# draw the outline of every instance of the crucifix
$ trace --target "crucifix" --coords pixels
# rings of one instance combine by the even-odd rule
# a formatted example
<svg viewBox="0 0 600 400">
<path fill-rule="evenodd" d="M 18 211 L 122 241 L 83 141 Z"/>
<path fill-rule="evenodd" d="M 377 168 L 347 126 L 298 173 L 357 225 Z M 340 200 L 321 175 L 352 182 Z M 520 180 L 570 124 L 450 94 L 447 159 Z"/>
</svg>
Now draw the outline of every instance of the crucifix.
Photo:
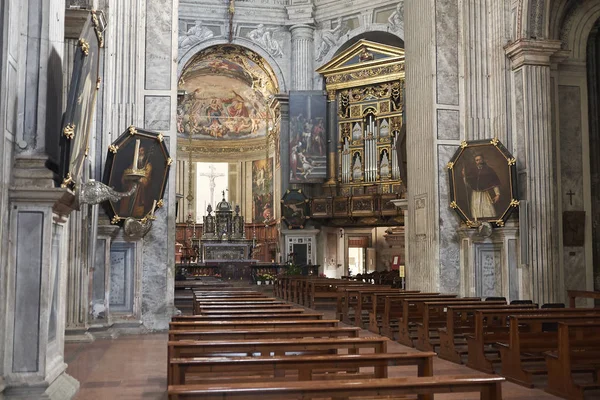
<svg viewBox="0 0 600 400">
<path fill-rule="evenodd" d="M 233 19 L 235 11 L 235 0 L 229 0 L 228 14 L 229 16 L 229 29 L 228 42 L 231 43 L 233 39 Z"/>
<path fill-rule="evenodd" d="M 215 180 L 216 178 L 225 176 L 225 174 L 216 172 L 214 165 L 209 165 L 209 173 L 203 172 L 198 173 L 198 176 L 201 176 L 208 177 L 209 181 L 210 195 L 210 199 L 211 203 L 209 204 L 215 204 L 214 199 L 214 192 L 216 185 Z"/>
<path fill-rule="evenodd" d="M 575 196 L 575 194 L 571 189 L 570 191 L 566 193 L 569 196 L 570 200 L 570 205 L 572 205 L 572 199 L 574 194 Z"/>
</svg>

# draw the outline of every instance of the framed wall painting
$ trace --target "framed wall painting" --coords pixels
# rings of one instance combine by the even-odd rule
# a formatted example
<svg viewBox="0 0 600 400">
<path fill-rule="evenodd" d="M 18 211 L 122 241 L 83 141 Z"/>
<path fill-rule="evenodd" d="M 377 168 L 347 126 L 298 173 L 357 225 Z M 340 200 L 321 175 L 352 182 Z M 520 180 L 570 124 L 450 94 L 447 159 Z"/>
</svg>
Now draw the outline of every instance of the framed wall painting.
<svg viewBox="0 0 600 400">
<path fill-rule="evenodd" d="M 517 193 L 516 159 L 512 155 L 498 139 L 463 142 L 447 165 L 449 174 L 450 192 L 450 207 L 455 210 L 467 226 L 475 228 L 480 226 L 482 222 L 488 222 L 497 227 L 502 227 L 510 215 L 519 205 Z"/>
<path fill-rule="evenodd" d="M 88 21 L 84 25 L 81 37 L 77 43 L 74 58 L 74 63 L 67 100 L 66 108 L 61 125 L 60 153 L 60 186 L 74 189 L 84 178 L 84 162 L 88 152 L 94 113 L 95 114 L 97 93 L 100 84 L 99 77 L 99 52 L 103 44 L 104 20 L 95 11 L 91 11 Z"/>
<path fill-rule="evenodd" d="M 252 188 L 253 210 L 253 223 L 265 223 L 271 221 L 273 218 L 273 198 L 272 194 L 273 176 L 273 158 L 258 160 L 254 160 L 252 163 Z"/>
<path fill-rule="evenodd" d="M 290 140 L 290 183 L 323 183 L 327 176 L 326 121 L 327 104 L 324 91 L 292 91 L 289 96 Z"/>
<path fill-rule="evenodd" d="M 309 199 L 304 194 L 301 189 L 288 189 L 281 200 L 281 209 L 282 215 L 281 219 L 285 221 L 289 229 L 303 229 L 307 219 L 309 219 Z"/>
<path fill-rule="evenodd" d="M 120 192 L 126 192 L 131 191 L 137 181 L 138 188 L 133 194 L 116 202 L 108 201 L 103 204 L 112 224 L 119 224 L 129 217 L 136 219 L 143 219 L 153 214 L 156 209 L 163 206 L 163 198 L 172 161 L 169 155 L 168 149 L 162 134 L 136 128 L 131 125 L 109 148 L 102 182 Z"/>
</svg>

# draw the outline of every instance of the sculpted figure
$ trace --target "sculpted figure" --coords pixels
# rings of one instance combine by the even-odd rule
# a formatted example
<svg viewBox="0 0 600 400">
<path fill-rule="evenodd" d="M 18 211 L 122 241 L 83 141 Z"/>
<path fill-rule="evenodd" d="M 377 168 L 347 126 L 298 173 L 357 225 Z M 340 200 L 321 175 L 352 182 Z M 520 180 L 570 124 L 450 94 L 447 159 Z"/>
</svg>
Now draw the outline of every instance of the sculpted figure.
<svg viewBox="0 0 600 400">
<path fill-rule="evenodd" d="M 272 29 L 266 28 L 263 24 L 259 24 L 256 29 L 253 30 L 248 33 L 248 38 L 262 47 L 275 57 L 279 57 L 284 56 L 280 45 L 273 37 L 273 33 L 276 29 L 270 28 Z"/>
<path fill-rule="evenodd" d="M 194 26 L 193 26 L 185 33 L 178 38 L 179 49 L 185 49 L 193 46 L 205 40 L 212 38 L 214 34 L 210 29 L 202 25 L 202 21 L 196 21 Z"/>
</svg>

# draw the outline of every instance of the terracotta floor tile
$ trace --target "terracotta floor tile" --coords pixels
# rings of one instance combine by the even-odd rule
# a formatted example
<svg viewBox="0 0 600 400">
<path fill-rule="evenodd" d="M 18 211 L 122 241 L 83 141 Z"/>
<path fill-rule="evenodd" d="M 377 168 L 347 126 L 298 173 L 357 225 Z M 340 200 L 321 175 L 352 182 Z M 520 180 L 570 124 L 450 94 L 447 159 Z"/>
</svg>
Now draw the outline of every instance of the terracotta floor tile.
<svg viewBox="0 0 600 400">
<path fill-rule="evenodd" d="M 92 343 L 82 344 L 65 344 L 65 358 L 69 366 L 67 372 L 80 381 L 82 387 L 74 400 L 125 400 L 148 399 L 163 400 L 167 398 L 166 389 L 167 342 L 168 338 L 166 332 L 146 335 L 125 336 L 112 340 L 98 340 Z M 503 398 L 513 400 L 550 400 L 558 398 L 538 389 L 528 389 L 506 381 L 503 385 Z M 459 365 L 436 357 L 434 361 L 434 374 L 457 375 L 479 373 L 463 365 Z M 456 393 L 435 396 L 436 400 L 478 400 L 479 395 Z M 390 371 L 390 377 L 416 376 L 415 368 L 407 367 L 393 367 Z M 388 347 L 388 352 L 414 352 L 418 351 L 390 340 Z M 333 310 L 319 310 L 328 318 L 334 318 Z M 361 333 L 362 338 L 378 336 L 364 329 Z"/>
</svg>

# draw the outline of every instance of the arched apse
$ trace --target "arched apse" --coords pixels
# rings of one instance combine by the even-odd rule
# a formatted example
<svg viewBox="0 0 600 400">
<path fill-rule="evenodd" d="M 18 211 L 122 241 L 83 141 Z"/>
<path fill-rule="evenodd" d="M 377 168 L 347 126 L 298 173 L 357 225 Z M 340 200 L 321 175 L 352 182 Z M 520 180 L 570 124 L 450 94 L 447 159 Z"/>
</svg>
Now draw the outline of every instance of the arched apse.
<svg viewBox="0 0 600 400">
<path fill-rule="evenodd" d="M 263 57 L 246 48 L 235 45 L 224 44 L 209 47 L 197 53 L 187 62 L 180 75 L 178 88 L 184 93 L 179 99 L 177 118 L 178 135 L 183 138 L 192 137 L 196 140 L 222 140 L 257 139 L 265 136 L 268 113 L 268 101 L 280 91 L 278 80 L 273 70 Z"/>
<path fill-rule="evenodd" d="M 214 46 L 231 44 L 248 49 L 255 53 L 264 59 L 268 65 L 272 68 L 278 83 L 280 93 L 287 93 L 288 87 L 287 80 L 280 66 L 274 58 L 260 47 L 251 41 L 245 38 L 236 38 L 230 43 L 225 39 L 221 38 L 217 38 L 201 42 L 187 49 L 179 54 L 178 59 L 178 77 L 180 78 L 185 67 L 195 56 L 205 50 Z"/>
</svg>

